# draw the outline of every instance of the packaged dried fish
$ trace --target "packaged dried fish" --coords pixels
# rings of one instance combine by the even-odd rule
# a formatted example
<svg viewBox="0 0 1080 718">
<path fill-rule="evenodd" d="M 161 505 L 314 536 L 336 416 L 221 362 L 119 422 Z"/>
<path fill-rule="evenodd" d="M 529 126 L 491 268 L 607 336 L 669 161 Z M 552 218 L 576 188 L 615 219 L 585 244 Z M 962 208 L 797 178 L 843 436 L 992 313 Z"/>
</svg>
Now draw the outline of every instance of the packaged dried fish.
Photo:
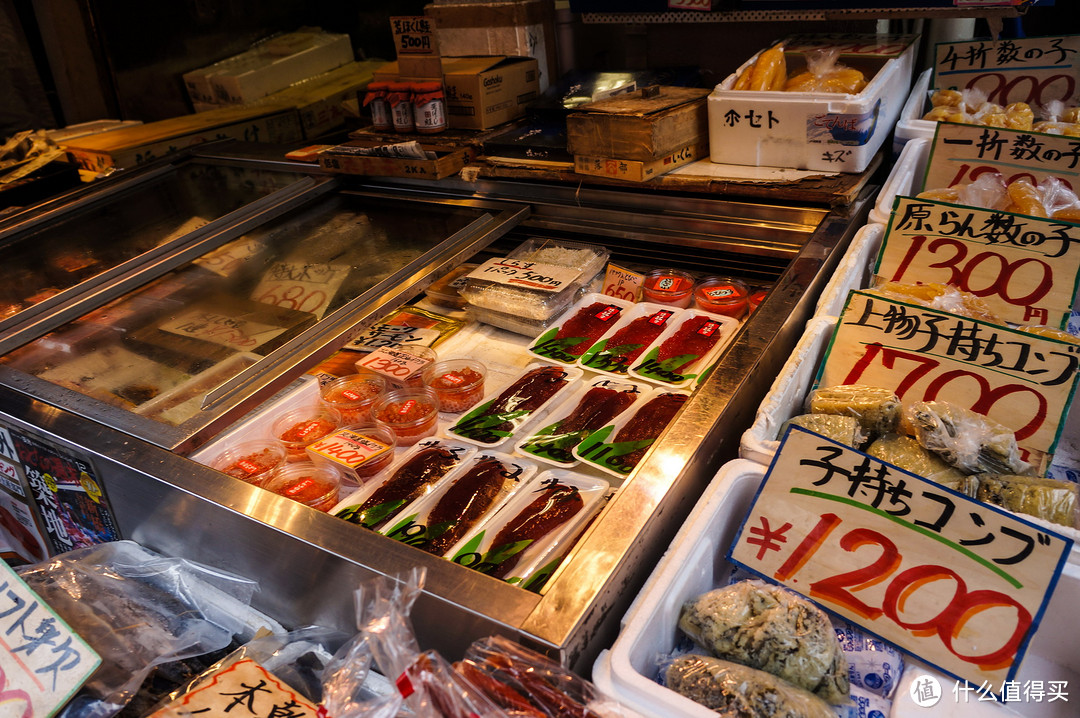
<svg viewBox="0 0 1080 718">
<path fill-rule="evenodd" d="M 1074 528 L 1080 527 L 1080 485 L 1070 481 L 1024 476 L 996 474 L 979 474 L 976 498 L 982 501 L 1000 506 L 1008 510 L 1033 516 L 1055 523 Z"/>
<path fill-rule="evenodd" d="M 936 454 L 920 445 L 918 441 L 912 437 L 896 434 L 887 434 L 872 443 L 865 451 L 870 455 L 930 480 L 956 489 L 966 479 L 968 475 L 949 464 Z"/>
<path fill-rule="evenodd" d="M 948 463 L 969 474 L 982 472 L 1012 474 L 1030 474 L 1033 470 L 1029 464 L 1021 459 L 1013 431 L 981 414 L 947 402 L 923 402 L 919 401 L 904 409 L 900 430 L 914 436 L 922 446 L 936 453 Z"/>
<path fill-rule="evenodd" d="M 836 718 L 832 708 L 820 698 L 769 673 L 743 665 L 707 656 L 688 654 L 675 659 L 663 673 L 664 683 L 672 690 L 714 711 L 725 718 Z"/>
<path fill-rule="evenodd" d="M 755 580 L 745 580 L 705 593 L 683 605 L 678 626 L 692 639 L 715 656 L 765 671 L 813 693 L 826 702 L 839 704 L 847 701 L 849 693 L 848 665 L 830 621 L 823 611 L 792 591 Z"/>
<path fill-rule="evenodd" d="M 806 403 L 809 413 L 832 414 L 852 416 L 859 420 L 864 432 L 870 437 L 875 437 L 894 431 L 900 416 L 901 404 L 897 396 L 889 389 L 856 384 L 817 388 L 811 393 Z"/>
<path fill-rule="evenodd" d="M 825 436 L 848 446 L 859 448 L 866 440 L 866 435 L 863 431 L 858 420 L 852 416 L 813 413 L 793 416 L 782 425 L 778 437 L 783 437 L 789 425 L 795 425 Z"/>
</svg>

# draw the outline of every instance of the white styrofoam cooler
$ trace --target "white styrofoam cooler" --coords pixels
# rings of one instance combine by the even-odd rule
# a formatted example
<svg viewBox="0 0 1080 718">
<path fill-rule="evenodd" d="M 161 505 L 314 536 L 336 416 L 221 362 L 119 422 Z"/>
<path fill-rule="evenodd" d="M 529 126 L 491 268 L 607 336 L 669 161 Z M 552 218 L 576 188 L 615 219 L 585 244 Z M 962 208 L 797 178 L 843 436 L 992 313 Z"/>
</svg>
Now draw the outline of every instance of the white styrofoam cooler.
<svg viewBox="0 0 1080 718">
<path fill-rule="evenodd" d="M 741 71 L 756 59 L 756 55 L 718 85 L 708 97 L 710 158 L 713 163 L 794 168 L 830 172 L 862 172 L 893 129 L 910 85 L 914 61 L 914 44 L 899 56 L 887 59 L 863 89 L 856 95 L 778 91 L 736 91 L 731 89 Z"/>
<path fill-rule="evenodd" d="M 746 514 L 767 468 L 738 458 L 722 466 L 623 618 L 621 631 L 611 648 L 601 652 L 593 668 L 592 678 L 601 690 L 633 709 L 652 718 L 715 718 L 716 713 L 656 683 L 656 657 L 671 651 L 680 639 L 677 624 L 682 603 L 698 595 L 726 583 L 731 566 L 724 558 L 738 528 Z M 1080 673 L 1080 630 L 1072 617 L 1075 596 L 1080 592 L 1080 550 L 1074 549 L 1038 631 L 1034 634 L 1016 680 L 1021 681 L 1068 681 L 1069 701 L 1048 701 L 1003 705 L 977 701 L 974 695 L 968 703 L 954 701 L 952 690 L 955 681 L 912 658 L 894 694 L 890 718 L 932 718 L 948 716 L 987 718 L 1015 715 L 1043 718 L 1074 717 Z M 936 677 L 945 691 L 941 701 L 933 708 L 921 708 L 908 695 L 912 681 L 927 674 Z"/>
<path fill-rule="evenodd" d="M 814 316 L 838 316 L 843 308 L 850 290 L 870 287 L 874 268 L 886 228 L 884 224 L 870 223 L 861 228 L 856 234 L 829 281 L 823 289 L 816 305 Z"/>
<path fill-rule="evenodd" d="M 917 77 L 897 120 L 894 135 L 894 154 L 899 153 L 905 144 L 911 140 L 920 138 L 932 141 L 936 131 L 937 121 L 922 119 L 928 105 L 930 79 L 932 70 L 928 68 Z"/>
<path fill-rule="evenodd" d="M 925 174 L 932 140 L 923 138 L 915 138 L 904 145 L 876 199 L 874 207 L 870 210 L 868 218 L 870 222 L 888 225 L 895 198 L 899 196 L 912 196 L 920 191 Z"/>
</svg>

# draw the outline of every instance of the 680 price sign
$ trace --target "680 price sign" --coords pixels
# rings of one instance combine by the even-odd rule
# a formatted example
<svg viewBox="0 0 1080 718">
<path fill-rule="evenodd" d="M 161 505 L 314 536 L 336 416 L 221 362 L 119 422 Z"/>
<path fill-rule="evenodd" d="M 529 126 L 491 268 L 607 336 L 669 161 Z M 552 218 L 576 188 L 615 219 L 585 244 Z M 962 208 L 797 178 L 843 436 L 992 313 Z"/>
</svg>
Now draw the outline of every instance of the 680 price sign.
<svg viewBox="0 0 1080 718">
<path fill-rule="evenodd" d="M 1000 686 L 1014 677 L 1038 618 L 1049 600 L 1072 545 L 1071 539 L 795 426 L 787 434 L 729 554 L 729 558 L 768 579 L 786 585 L 960 679 Z"/>
</svg>

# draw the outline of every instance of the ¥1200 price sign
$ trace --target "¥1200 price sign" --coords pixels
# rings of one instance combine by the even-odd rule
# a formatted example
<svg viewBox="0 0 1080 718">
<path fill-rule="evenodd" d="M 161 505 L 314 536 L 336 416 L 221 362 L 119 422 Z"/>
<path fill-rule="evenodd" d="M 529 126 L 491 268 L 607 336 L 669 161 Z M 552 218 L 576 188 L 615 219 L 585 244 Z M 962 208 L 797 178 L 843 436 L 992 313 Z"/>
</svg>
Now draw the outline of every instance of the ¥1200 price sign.
<svg viewBox="0 0 1080 718">
<path fill-rule="evenodd" d="M 1051 597 L 1072 546 L 1070 539 L 988 504 L 984 504 L 797 426 L 785 434 L 781 447 L 730 550 L 729 558 L 770 580 L 781 583 L 959 679 L 982 685 L 987 681 L 999 693 L 1004 682 L 1013 680 L 1029 641 Z"/>
</svg>

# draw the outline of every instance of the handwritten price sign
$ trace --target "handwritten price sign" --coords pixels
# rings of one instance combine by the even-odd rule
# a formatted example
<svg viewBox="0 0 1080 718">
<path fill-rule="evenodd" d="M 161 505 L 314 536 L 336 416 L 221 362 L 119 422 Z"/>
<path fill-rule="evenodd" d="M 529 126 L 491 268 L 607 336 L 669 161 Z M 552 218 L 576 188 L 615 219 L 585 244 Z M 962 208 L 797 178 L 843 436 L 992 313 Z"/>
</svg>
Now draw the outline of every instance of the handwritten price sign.
<svg viewBox="0 0 1080 718">
<path fill-rule="evenodd" d="M 550 292 L 557 292 L 577 279 L 581 274 L 580 270 L 568 267 L 526 261 L 510 258 L 495 258 L 486 261 L 467 275 L 470 278 L 476 278 L 508 285 L 540 290 Z"/>
<path fill-rule="evenodd" d="M 185 313 L 175 319 L 160 325 L 160 330 L 182 336 L 204 340 L 240 351 L 252 350 L 271 340 L 284 332 L 284 328 L 265 324 L 225 314 L 208 311 L 197 310 Z"/>
<path fill-rule="evenodd" d="M 619 299 L 634 302 L 638 301 L 644 280 L 644 275 L 609 263 L 605 274 L 603 294 Z"/>
<path fill-rule="evenodd" d="M 861 384 L 893 389 L 902 402 L 945 401 L 973 410 L 1013 430 L 1026 460 L 1037 465 L 1054 451 L 1076 386 L 1080 359 L 1080 346 L 951 314 L 878 297 L 862 292 L 851 292 L 839 320 L 817 381 L 818 386 Z"/>
<path fill-rule="evenodd" d="M 251 659 L 244 659 L 218 668 L 196 687 L 152 714 L 150 718 L 186 718 L 193 715 L 227 715 L 232 708 L 240 707 L 244 715 L 256 718 L 269 718 L 273 716 L 287 716 L 291 718 L 315 718 L 323 713 L 313 704 Z"/>
<path fill-rule="evenodd" d="M 369 353 L 356 363 L 357 368 L 364 368 L 387 377 L 392 381 L 400 383 L 418 374 L 429 364 L 432 360 L 404 351 L 398 350 L 388 347 L 381 347 Z"/>
<path fill-rule="evenodd" d="M 882 280 L 906 283 L 938 283 L 947 284 L 982 298 L 993 312 L 1003 320 L 1017 324 L 1045 324 L 1064 329 L 1070 316 L 1080 270 L 1080 226 L 1052 221 L 899 196 L 896 201 L 875 271 Z"/>
<path fill-rule="evenodd" d="M 1056 177 L 1075 192 L 1080 190 L 1080 138 L 1062 135 L 1045 134 L 998 128 L 940 122 L 937 127 L 922 189 L 942 188 L 971 183 L 986 173 L 999 173 L 1008 185 L 1017 180 L 1026 179 L 1036 185 L 1048 177 Z"/>
<path fill-rule="evenodd" d="M 235 274 L 249 261 L 265 249 L 265 245 L 260 241 L 245 237 L 241 237 L 193 260 L 193 263 L 226 278 Z"/>
<path fill-rule="evenodd" d="M 1014 102 L 1024 102 L 1042 107 L 1052 100 L 1061 100 L 1068 105 L 1077 98 L 1077 59 L 1080 52 L 1080 36 L 1015 39 L 937 43 L 932 88 L 977 89 L 990 101 L 1004 106 Z"/>
<path fill-rule="evenodd" d="M 1029 639 L 1050 598 L 1072 546 L 1072 540 L 799 427 L 791 427 L 730 550 L 729 559 L 801 593 L 955 677 L 981 685 L 988 680 L 999 692 L 1003 682 L 1014 678 Z"/>
<path fill-rule="evenodd" d="M 323 316 L 344 280 L 352 269 L 347 265 L 313 264 L 280 262 L 274 265 L 268 270 L 251 294 L 251 298 L 259 302 L 294 310 L 312 313 L 319 318 Z"/>
</svg>

